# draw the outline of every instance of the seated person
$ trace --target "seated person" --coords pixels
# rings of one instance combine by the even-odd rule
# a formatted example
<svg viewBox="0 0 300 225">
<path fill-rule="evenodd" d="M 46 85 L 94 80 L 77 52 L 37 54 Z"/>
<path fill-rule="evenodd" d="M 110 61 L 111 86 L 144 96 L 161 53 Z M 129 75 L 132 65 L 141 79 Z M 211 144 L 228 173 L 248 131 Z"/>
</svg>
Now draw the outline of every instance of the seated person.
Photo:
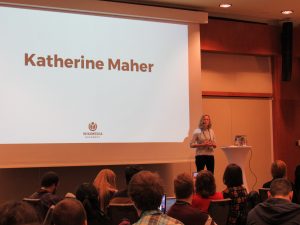
<svg viewBox="0 0 300 225">
<path fill-rule="evenodd" d="M 87 218 L 88 225 L 97 225 L 101 224 L 102 225 L 106 225 L 111 224 L 109 220 L 106 216 L 103 211 L 100 210 L 100 205 L 98 197 L 98 193 L 96 189 L 93 185 L 94 184 L 86 183 L 82 183 L 78 188 L 76 192 L 76 197 L 82 204 L 85 210 Z"/>
<path fill-rule="evenodd" d="M 118 191 L 115 193 L 110 201 L 110 204 L 133 204 L 131 200 L 128 195 L 128 187 L 125 188 L 125 189 Z M 133 175 L 141 171 L 142 170 L 140 167 L 136 166 L 129 166 L 125 168 L 125 173 L 126 183 L 127 187 Z"/>
<path fill-rule="evenodd" d="M 280 160 L 277 160 L 272 163 L 271 168 L 272 180 L 269 181 L 263 184 L 263 188 L 270 188 L 271 183 L 274 179 L 281 178 L 285 178 L 287 173 L 287 167 L 284 161 Z"/>
<path fill-rule="evenodd" d="M 268 199 L 263 202 L 259 204 L 253 209 L 249 213 L 247 219 L 247 225 L 267 225 L 282 224 L 287 225 L 291 224 L 296 225 L 300 225 L 300 205 L 291 202 L 292 197 L 293 193 L 291 183 L 287 179 L 283 178 L 279 178 L 272 181 L 270 188 L 270 195 L 271 195 Z"/>
<path fill-rule="evenodd" d="M 58 203 L 55 207 L 53 211 L 53 223 L 56 225 L 87 225 L 87 223 L 85 211 L 80 201 L 77 200 L 73 198 L 66 198 Z"/>
<path fill-rule="evenodd" d="M 100 208 L 102 211 L 106 213 L 107 211 L 107 207 L 110 201 L 113 196 L 117 191 L 116 186 L 116 175 L 112 170 L 108 169 L 102 169 L 97 175 L 95 179 L 94 180 L 93 184 L 97 190 L 99 194 Z"/>
<path fill-rule="evenodd" d="M 39 219 L 37 214 L 33 207 L 28 204 L 28 203 L 21 201 L 10 201 L 4 203 L 0 205 L 0 225 L 25 225 L 23 224 L 30 225 L 39 225 Z"/>
<path fill-rule="evenodd" d="M 196 178 L 195 187 L 196 185 L 196 192 L 193 196 L 192 202 L 192 206 L 204 212 L 208 213 L 208 209 L 210 204 L 210 201 L 213 200 L 223 199 L 223 194 L 220 192 L 216 192 L 216 187 L 214 175 L 209 171 L 207 170 L 203 170 L 198 173 L 198 174 Z"/>
<path fill-rule="evenodd" d="M 228 187 L 223 191 L 223 194 L 224 198 L 228 198 L 232 199 L 229 216 L 227 223 L 227 225 L 242 225 L 246 224 L 247 214 L 247 191 L 245 187 L 243 185 L 243 180 L 242 171 L 240 167 L 236 164 L 229 164 L 226 168 L 223 176 L 223 180 L 224 184 Z"/>
<path fill-rule="evenodd" d="M 167 215 L 177 219 L 182 222 L 186 225 L 211 225 L 215 224 L 211 217 L 206 213 L 202 212 L 195 208 L 191 206 L 193 190 L 194 190 L 194 186 L 192 177 L 186 174 L 181 174 L 177 176 L 177 177 L 174 181 L 174 191 L 176 196 L 176 200 L 175 204 L 171 207 L 167 213 Z"/>
<path fill-rule="evenodd" d="M 164 192 L 162 182 L 158 174 L 153 173 L 149 171 L 141 171 L 133 176 L 130 182 L 128 187 L 128 191 L 129 195 L 135 206 L 140 217 L 140 219 L 134 224 L 137 225 L 147 224 L 156 225 L 184 224 L 179 221 L 163 213 L 158 209 L 161 203 L 162 197 Z"/>
<path fill-rule="evenodd" d="M 59 182 L 59 178 L 57 174 L 55 172 L 49 171 L 51 172 L 46 172 L 42 177 L 41 182 L 41 186 L 39 190 L 31 195 L 29 198 L 34 199 L 40 199 L 41 208 L 38 214 L 42 221 L 44 219 L 47 212 L 49 208 L 53 205 L 57 204 L 62 198 L 57 195 L 56 194 L 57 187 Z"/>
</svg>

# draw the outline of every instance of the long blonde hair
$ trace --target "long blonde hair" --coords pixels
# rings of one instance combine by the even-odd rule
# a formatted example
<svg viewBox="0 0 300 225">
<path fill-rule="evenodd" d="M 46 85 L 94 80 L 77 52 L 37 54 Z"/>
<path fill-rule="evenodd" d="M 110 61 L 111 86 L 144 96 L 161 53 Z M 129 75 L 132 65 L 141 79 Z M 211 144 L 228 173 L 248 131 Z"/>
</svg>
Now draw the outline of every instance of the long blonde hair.
<svg viewBox="0 0 300 225">
<path fill-rule="evenodd" d="M 202 115 L 201 119 L 200 119 L 198 127 L 202 130 L 203 129 L 205 129 L 203 121 L 204 121 L 204 117 L 206 117 L 206 115 L 209 119 L 209 123 L 207 129 L 210 129 L 212 127 L 212 123 L 209 115 L 207 114 L 203 114 L 205 115 Z"/>
<path fill-rule="evenodd" d="M 99 172 L 94 180 L 93 184 L 96 188 L 99 194 L 100 207 L 102 211 L 106 211 L 106 208 L 109 202 L 111 193 L 115 192 L 116 190 L 116 175 L 112 170 L 108 169 L 104 169 Z"/>
</svg>

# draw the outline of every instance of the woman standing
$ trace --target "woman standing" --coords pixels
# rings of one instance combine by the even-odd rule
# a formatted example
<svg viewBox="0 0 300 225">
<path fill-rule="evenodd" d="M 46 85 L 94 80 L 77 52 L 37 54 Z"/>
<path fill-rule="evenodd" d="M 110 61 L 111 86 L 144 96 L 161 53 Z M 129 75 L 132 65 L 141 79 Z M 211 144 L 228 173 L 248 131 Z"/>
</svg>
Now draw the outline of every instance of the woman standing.
<svg viewBox="0 0 300 225">
<path fill-rule="evenodd" d="M 195 161 L 197 169 L 197 172 L 202 171 L 206 165 L 207 170 L 212 171 L 210 172 L 214 173 L 214 148 L 216 148 L 216 145 L 214 132 L 212 129 L 212 124 L 209 115 L 203 115 L 200 120 L 198 128 L 194 131 L 192 141 L 191 139 L 190 146 L 192 148 L 196 148 L 196 152 Z"/>
</svg>

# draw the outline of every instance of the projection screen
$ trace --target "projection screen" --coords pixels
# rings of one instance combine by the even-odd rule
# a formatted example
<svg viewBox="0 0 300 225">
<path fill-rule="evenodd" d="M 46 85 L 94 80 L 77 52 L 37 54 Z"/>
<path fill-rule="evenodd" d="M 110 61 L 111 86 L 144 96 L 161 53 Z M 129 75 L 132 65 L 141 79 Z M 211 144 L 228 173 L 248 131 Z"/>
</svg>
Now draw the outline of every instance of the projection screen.
<svg viewBox="0 0 300 225">
<path fill-rule="evenodd" d="M 42 10 L 20 7 L 0 7 L 0 18 L 1 22 L 0 85 L 0 146 L 5 156 L 1 167 L 117 164 L 174 161 L 190 159 L 187 142 L 190 133 L 191 111 L 199 115 L 198 109 L 190 105 L 192 91 L 191 82 L 200 82 L 189 75 L 189 38 L 189 24 L 160 21 L 155 21 L 103 16 L 93 14 Z M 179 155 L 172 157 L 172 151 L 177 149 Z M 153 154 L 162 150 L 170 153 Z"/>
</svg>

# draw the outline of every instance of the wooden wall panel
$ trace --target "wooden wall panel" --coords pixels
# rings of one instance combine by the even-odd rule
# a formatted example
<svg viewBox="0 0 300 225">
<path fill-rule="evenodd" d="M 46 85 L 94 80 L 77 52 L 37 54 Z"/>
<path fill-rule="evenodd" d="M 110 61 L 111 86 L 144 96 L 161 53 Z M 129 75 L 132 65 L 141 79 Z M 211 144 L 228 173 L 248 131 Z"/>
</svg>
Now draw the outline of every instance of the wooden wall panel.
<svg viewBox="0 0 300 225">
<path fill-rule="evenodd" d="M 300 164 L 300 147 L 296 145 L 296 140 L 300 139 L 300 40 L 300 26 L 294 27 L 293 50 L 293 69 L 291 81 L 281 82 L 281 45 L 280 40 L 281 30 L 281 26 L 273 26 L 260 24 L 213 19 L 210 19 L 208 24 L 201 26 L 201 51 L 222 52 L 233 54 L 268 55 L 273 56 L 272 62 L 273 90 L 273 100 L 272 104 L 273 112 L 273 139 L 274 159 L 281 159 L 287 162 L 288 168 L 288 175 L 292 180 L 296 165 Z"/>
<path fill-rule="evenodd" d="M 232 21 L 213 19 L 209 19 L 209 23 L 201 25 L 201 49 L 208 51 L 227 52 L 239 54 L 269 55 L 280 54 L 280 28 L 263 24 L 249 23 Z"/>
</svg>

